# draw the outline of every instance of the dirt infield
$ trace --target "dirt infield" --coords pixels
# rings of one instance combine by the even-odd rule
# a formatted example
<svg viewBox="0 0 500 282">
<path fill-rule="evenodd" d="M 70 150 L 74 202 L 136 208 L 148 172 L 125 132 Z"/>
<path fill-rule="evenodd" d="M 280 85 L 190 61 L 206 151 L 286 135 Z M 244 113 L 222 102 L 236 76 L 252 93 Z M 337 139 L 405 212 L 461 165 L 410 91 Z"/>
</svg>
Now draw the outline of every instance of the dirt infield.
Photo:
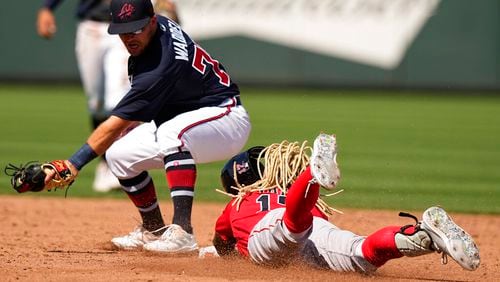
<svg viewBox="0 0 500 282">
<path fill-rule="evenodd" d="M 382 281 L 397 280 L 456 281 L 500 281 L 500 216 L 451 214 L 454 220 L 466 228 L 476 240 L 480 248 L 482 261 L 479 269 L 473 272 L 465 271 L 450 259 L 448 265 L 440 265 L 440 255 L 433 254 L 416 258 L 406 258 L 390 261 L 373 276 L 369 277 L 352 273 L 347 274 L 312 269 L 298 265 L 275 269 L 256 266 L 243 259 L 198 258 L 194 255 L 188 256 L 176 256 L 160 255 L 142 251 L 115 251 L 108 241 L 114 236 L 128 233 L 137 224 L 138 214 L 128 200 L 61 199 L 20 195 L 20 196 L 0 196 L 0 279 L 4 281 L 187 281 L 219 281 L 290 280 L 295 281 L 346 280 L 353 281 L 378 280 Z M 409 224 L 408 219 L 398 218 L 396 212 L 378 211 L 344 210 L 345 215 L 335 216 L 332 220 L 337 226 L 348 229 L 360 234 L 366 234 L 386 225 Z M 214 222 L 223 205 L 214 204 L 194 203 L 193 222 L 198 242 L 202 246 L 209 246 Z M 171 207 L 169 202 L 161 203 L 165 218 L 171 218 Z"/>
</svg>

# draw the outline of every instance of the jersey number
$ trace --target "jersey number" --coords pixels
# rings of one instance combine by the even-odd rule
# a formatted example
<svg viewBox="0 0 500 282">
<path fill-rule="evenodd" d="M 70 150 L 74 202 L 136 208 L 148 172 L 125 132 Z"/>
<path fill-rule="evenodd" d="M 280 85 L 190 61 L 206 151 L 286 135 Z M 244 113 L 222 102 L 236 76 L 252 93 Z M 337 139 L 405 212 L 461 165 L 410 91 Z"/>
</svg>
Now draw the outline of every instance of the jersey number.
<svg viewBox="0 0 500 282">
<path fill-rule="evenodd" d="M 256 200 L 256 202 L 260 204 L 260 211 L 268 211 L 270 208 L 270 195 L 266 194 L 261 194 Z M 286 196 L 282 194 L 280 195 L 279 195 L 277 199 L 277 203 L 280 205 L 285 205 Z"/>
<path fill-rule="evenodd" d="M 202 74 L 205 74 L 206 68 L 206 63 L 212 65 L 212 69 L 218 78 L 220 83 L 225 86 L 230 86 L 230 77 L 225 71 L 220 68 L 219 62 L 211 57 L 207 52 L 197 45 L 195 45 L 194 57 L 192 65 L 196 70 Z"/>
</svg>

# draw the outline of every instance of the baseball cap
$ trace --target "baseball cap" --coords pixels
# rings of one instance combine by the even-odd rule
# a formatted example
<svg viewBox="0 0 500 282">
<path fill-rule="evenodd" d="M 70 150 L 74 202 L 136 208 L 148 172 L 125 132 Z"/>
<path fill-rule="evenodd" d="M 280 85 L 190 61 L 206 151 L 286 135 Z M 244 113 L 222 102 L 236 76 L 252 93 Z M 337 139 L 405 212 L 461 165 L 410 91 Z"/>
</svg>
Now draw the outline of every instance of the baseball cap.
<svg viewBox="0 0 500 282">
<path fill-rule="evenodd" d="M 143 28 L 154 14 L 153 6 L 150 0 L 112 0 L 110 4 L 111 18 L 111 22 L 108 28 L 108 33 L 112 34 L 131 33 Z"/>
</svg>

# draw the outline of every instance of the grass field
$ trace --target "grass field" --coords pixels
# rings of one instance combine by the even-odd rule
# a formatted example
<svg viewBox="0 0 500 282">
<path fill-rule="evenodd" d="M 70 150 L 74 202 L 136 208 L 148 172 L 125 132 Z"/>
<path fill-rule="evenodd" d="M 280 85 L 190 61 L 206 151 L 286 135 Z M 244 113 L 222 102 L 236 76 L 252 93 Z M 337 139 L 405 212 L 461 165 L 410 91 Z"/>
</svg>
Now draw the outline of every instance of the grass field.
<svg viewBox="0 0 500 282">
<path fill-rule="evenodd" d="M 293 141 L 312 140 L 321 131 L 337 134 L 340 152 L 338 158 L 341 165 L 343 193 L 327 200 L 334 207 L 418 210 L 438 204 L 450 211 L 477 213 L 500 213 L 500 95 L 473 93 L 456 93 L 300 90 L 271 90 L 242 88 L 243 102 L 251 115 L 253 130 L 247 147 L 286 140 Z M 90 131 L 82 89 L 77 86 L 40 86 L 0 85 L 0 133 L 0 165 L 3 169 L 8 162 L 18 164 L 33 160 L 66 159 L 82 145 Z M 214 191 L 219 185 L 219 170 L 223 162 L 199 166 L 196 201 L 226 201 L 227 197 Z M 68 193 L 68 197 L 127 197 L 121 193 L 98 195 L 91 190 L 91 183 L 96 160 L 85 167 Z M 168 193 L 162 171 L 153 173 L 160 198 L 167 199 Z M 3 173 L 0 177 L 0 194 L 13 194 L 8 178 Z M 63 192 L 38 193 L 39 196 L 65 197 Z"/>
</svg>

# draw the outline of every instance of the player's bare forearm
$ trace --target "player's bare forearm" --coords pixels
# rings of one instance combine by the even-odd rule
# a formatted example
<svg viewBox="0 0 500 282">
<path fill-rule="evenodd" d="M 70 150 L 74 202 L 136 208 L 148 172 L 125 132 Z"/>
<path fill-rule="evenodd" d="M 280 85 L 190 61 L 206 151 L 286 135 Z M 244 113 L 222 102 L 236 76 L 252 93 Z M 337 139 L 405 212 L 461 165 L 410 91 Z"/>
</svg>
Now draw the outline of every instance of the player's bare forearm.
<svg viewBox="0 0 500 282">
<path fill-rule="evenodd" d="M 213 240 L 213 244 L 216 249 L 218 254 L 221 256 L 235 255 L 238 253 L 235 249 L 235 244 L 236 242 L 234 238 L 232 238 L 228 240 L 223 240 L 219 234 L 215 233 Z"/>
<path fill-rule="evenodd" d="M 130 126 L 136 122 L 125 120 L 116 116 L 111 116 L 98 127 L 94 131 L 90 136 L 87 141 L 90 147 L 94 150 L 97 155 L 102 155 L 122 133 L 126 129 Z"/>
</svg>

